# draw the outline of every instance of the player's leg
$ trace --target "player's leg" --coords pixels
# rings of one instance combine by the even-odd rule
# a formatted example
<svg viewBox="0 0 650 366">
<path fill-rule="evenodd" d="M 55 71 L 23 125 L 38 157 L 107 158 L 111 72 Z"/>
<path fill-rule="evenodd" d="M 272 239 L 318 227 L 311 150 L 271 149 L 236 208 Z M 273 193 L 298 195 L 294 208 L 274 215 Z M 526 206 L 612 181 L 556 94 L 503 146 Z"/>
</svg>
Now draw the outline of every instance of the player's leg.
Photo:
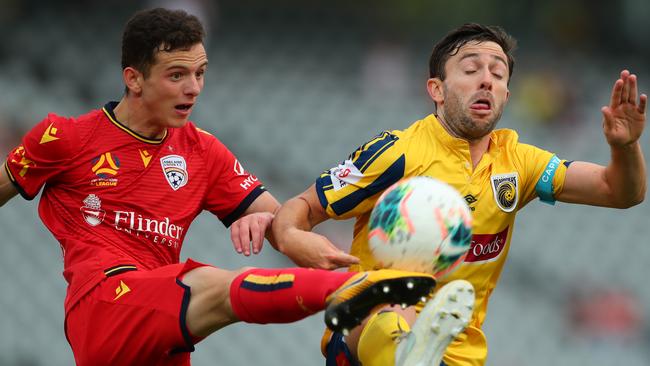
<svg viewBox="0 0 650 366">
<path fill-rule="evenodd" d="M 347 365 L 356 366 L 360 365 L 369 366 L 381 365 L 385 366 L 394 365 L 395 351 L 398 340 L 410 330 L 410 324 L 416 320 L 416 312 L 414 307 L 410 306 L 404 309 L 400 306 L 385 306 L 378 308 L 364 320 L 361 325 L 353 329 L 345 336 L 341 333 L 326 330 L 321 343 L 321 349 L 327 360 L 327 366 L 334 366 Z"/>
<path fill-rule="evenodd" d="M 136 270 L 133 265 L 129 271 L 114 271 L 103 281 L 86 294 L 67 311 L 65 325 L 66 335 L 75 356 L 75 363 L 80 366 L 127 365 L 190 365 L 189 352 L 193 351 L 197 339 L 192 338 L 184 324 L 185 316 L 190 295 L 189 288 L 178 281 L 178 276 L 187 266 L 182 263 L 158 268 L 154 270 Z"/>
<path fill-rule="evenodd" d="M 437 291 L 433 299 L 427 302 L 407 336 L 397 345 L 395 357 L 395 366 L 440 365 L 447 348 L 454 338 L 463 331 L 469 322 L 473 311 L 475 298 L 474 290 L 471 284 L 464 280 L 456 280 L 447 284 Z"/>
<path fill-rule="evenodd" d="M 433 299 L 428 302 L 416 320 L 415 313 L 412 307 L 404 310 L 393 307 L 385 307 L 380 311 L 372 315 L 359 327 L 350 332 L 344 341 L 341 334 L 333 334 L 324 341 L 323 350 L 330 365 L 347 364 L 355 365 L 359 362 L 365 366 L 384 365 L 393 365 L 397 354 L 398 360 L 397 365 L 439 365 L 448 345 L 466 326 L 471 316 L 474 302 L 473 288 L 465 281 L 453 281 L 437 292 Z M 409 324 L 414 324 L 411 330 Z"/>
<path fill-rule="evenodd" d="M 182 278 L 182 282 L 191 288 L 192 295 L 189 304 L 187 315 L 188 330 L 196 337 L 204 337 L 224 326 L 238 320 L 258 324 L 294 322 L 326 309 L 326 323 L 335 330 L 350 329 L 359 324 L 372 309 L 383 303 L 400 303 L 413 304 L 429 292 L 435 283 L 432 277 L 424 274 L 387 270 L 358 273 L 349 273 L 299 268 L 273 269 L 251 269 L 240 272 L 231 272 L 211 267 L 199 267 L 187 272 Z"/>
</svg>

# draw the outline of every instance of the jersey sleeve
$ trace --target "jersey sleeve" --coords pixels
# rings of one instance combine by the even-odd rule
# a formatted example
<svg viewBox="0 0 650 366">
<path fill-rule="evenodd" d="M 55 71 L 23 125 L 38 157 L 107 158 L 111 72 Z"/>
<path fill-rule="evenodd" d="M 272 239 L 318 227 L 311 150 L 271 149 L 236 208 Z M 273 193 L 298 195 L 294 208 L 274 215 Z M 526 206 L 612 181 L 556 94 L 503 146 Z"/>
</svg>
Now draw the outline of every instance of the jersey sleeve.
<svg viewBox="0 0 650 366">
<path fill-rule="evenodd" d="M 357 149 L 344 161 L 337 166 L 323 172 L 316 181 L 315 185 L 320 203 L 330 217 L 337 219 L 345 219 L 357 216 L 372 210 L 378 194 L 404 177 L 406 169 L 406 158 L 398 136 L 393 132 L 384 132 Z"/>
<path fill-rule="evenodd" d="M 24 137 L 21 144 L 9 153 L 5 164 L 5 168 L 9 177 L 19 192 L 25 199 L 32 200 L 40 191 L 45 184 L 55 179 L 56 175 L 67 168 L 69 159 L 74 155 L 73 151 L 77 143 L 76 132 L 70 120 L 53 115 L 49 116 L 32 128 Z"/>
<path fill-rule="evenodd" d="M 209 185 L 204 208 L 214 214 L 228 227 L 241 216 L 257 197 L 266 190 L 257 177 L 247 172 L 232 152 L 215 137 L 205 132 L 200 130 L 201 134 L 208 135 L 202 137 L 207 143 L 207 164 Z"/>
<path fill-rule="evenodd" d="M 522 192 L 523 203 L 522 207 L 533 199 L 537 197 L 543 202 L 554 205 L 556 196 L 562 191 L 566 175 L 568 163 L 550 152 L 531 145 L 519 143 L 516 148 L 516 156 L 521 168 L 523 183 Z"/>
</svg>

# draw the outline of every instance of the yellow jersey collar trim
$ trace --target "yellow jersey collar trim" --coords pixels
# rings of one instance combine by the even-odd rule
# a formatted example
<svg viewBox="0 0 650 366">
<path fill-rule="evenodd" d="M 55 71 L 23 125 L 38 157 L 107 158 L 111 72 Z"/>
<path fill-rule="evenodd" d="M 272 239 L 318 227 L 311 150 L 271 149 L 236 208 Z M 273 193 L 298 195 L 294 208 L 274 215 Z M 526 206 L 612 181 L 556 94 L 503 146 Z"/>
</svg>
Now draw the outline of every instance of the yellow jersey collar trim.
<svg viewBox="0 0 650 366">
<path fill-rule="evenodd" d="M 463 146 L 468 148 L 469 144 L 466 140 L 452 136 L 443 126 L 435 114 L 431 114 L 425 118 L 425 119 L 430 126 L 433 130 L 435 137 L 446 145 L 453 146 Z"/>
<path fill-rule="evenodd" d="M 166 128 L 163 135 L 160 139 L 153 139 L 147 138 L 139 134 L 118 122 L 114 115 L 113 110 L 117 103 L 113 102 L 108 102 L 102 109 L 105 114 L 111 123 L 112 123 L 117 127 L 138 140 L 147 143 L 156 145 L 160 144 L 164 141 L 168 134 L 168 130 Z"/>
</svg>

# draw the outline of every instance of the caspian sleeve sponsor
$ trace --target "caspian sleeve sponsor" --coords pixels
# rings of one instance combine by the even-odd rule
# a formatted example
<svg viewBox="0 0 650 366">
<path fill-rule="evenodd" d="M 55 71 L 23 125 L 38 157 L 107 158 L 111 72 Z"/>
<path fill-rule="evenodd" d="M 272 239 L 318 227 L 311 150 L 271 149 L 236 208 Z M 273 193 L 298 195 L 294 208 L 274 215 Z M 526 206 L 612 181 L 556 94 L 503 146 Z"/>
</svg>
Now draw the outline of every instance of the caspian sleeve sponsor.
<svg viewBox="0 0 650 366">
<path fill-rule="evenodd" d="M 522 189 L 522 202 L 520 208 L 532 200 L 537 196 L 543 202 L 551 204 L 555 202 L 555 196 L 560 193 L 563 187 L 566 173 L 566 161 L 562 160 L 552 153 L 534 146 L 525 144 L 517 144 L 516 149 L 516 159 L 519 163 L 523 182 Z"/>
<path fill-rule="evenodd" d="M 405 173 L 406 161 L 405 155 L 398 143 L 399 137 L 391 132 L 384 132 L 354 151 L 347 159 L 331 169 L 324 171 L 315 183 L 317 193 L 321 204 L 326 210 L 330 217 L 338 219 L 345 219 L 357 216 L 367 212 L 372 209 L 378 194 L 403 177 Z"/>
<path fill-rule="evenodd" d="M 229 149 L 213 136 L 207 136 L 208 147 L 206 151 L 207 172 L 209 184 L 205 200 L 204 208 L 217 216 L 227 227 L 234 222 L 265 189 L 256 176 L 246 171 L 242 164 Z"/>
<path fill-rule="evenodd" d="M 6 167 L 9 177 L 24 198 L 30 200 L 34 198 L 45 184 L 52 181 L 58 173 L 67 168 L 69 159 L 73 156 L 73 149 L 77 146 L 76 133 L 70 120 L 61 118 L 54 115 L 50 115 L 30 130 L 24 137 L 21 144 L 10 152 L 7 158 Z"/>
</svg>

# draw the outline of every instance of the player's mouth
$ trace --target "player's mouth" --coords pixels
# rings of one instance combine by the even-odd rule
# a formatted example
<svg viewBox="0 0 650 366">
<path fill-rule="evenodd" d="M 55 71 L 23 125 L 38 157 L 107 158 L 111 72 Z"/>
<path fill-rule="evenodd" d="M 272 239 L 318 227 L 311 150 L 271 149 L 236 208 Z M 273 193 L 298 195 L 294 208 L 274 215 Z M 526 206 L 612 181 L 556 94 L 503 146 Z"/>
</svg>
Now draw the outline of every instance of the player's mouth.
<svg viewBox="0 0 650 366">
<path fill-rule="evenodd" d="M 494 104 L 491 97 L 488 93 L 479 93 L 482 95 L 476 95 L 470 103 L 470 109 L 473 114 L 481 116 L 486 116 L 491 114 L 493 105 Z"/>
<path fill-rule="evenodd" d="M 191 112 L 193 105 L 192 103 L 184 103 L 186 104 L 181 104 L 175 105 L 175 108 L 176 112 L 182 116 L 187 117 Z"/>
<path fill-rule="evenodd" d="M 476 100 L 471 104 L 470 108 L 474 110 L 491 110 L 491 106 L 492 104 L 490 100 L 486 98 L 481 98 Z"/>
</svg>

